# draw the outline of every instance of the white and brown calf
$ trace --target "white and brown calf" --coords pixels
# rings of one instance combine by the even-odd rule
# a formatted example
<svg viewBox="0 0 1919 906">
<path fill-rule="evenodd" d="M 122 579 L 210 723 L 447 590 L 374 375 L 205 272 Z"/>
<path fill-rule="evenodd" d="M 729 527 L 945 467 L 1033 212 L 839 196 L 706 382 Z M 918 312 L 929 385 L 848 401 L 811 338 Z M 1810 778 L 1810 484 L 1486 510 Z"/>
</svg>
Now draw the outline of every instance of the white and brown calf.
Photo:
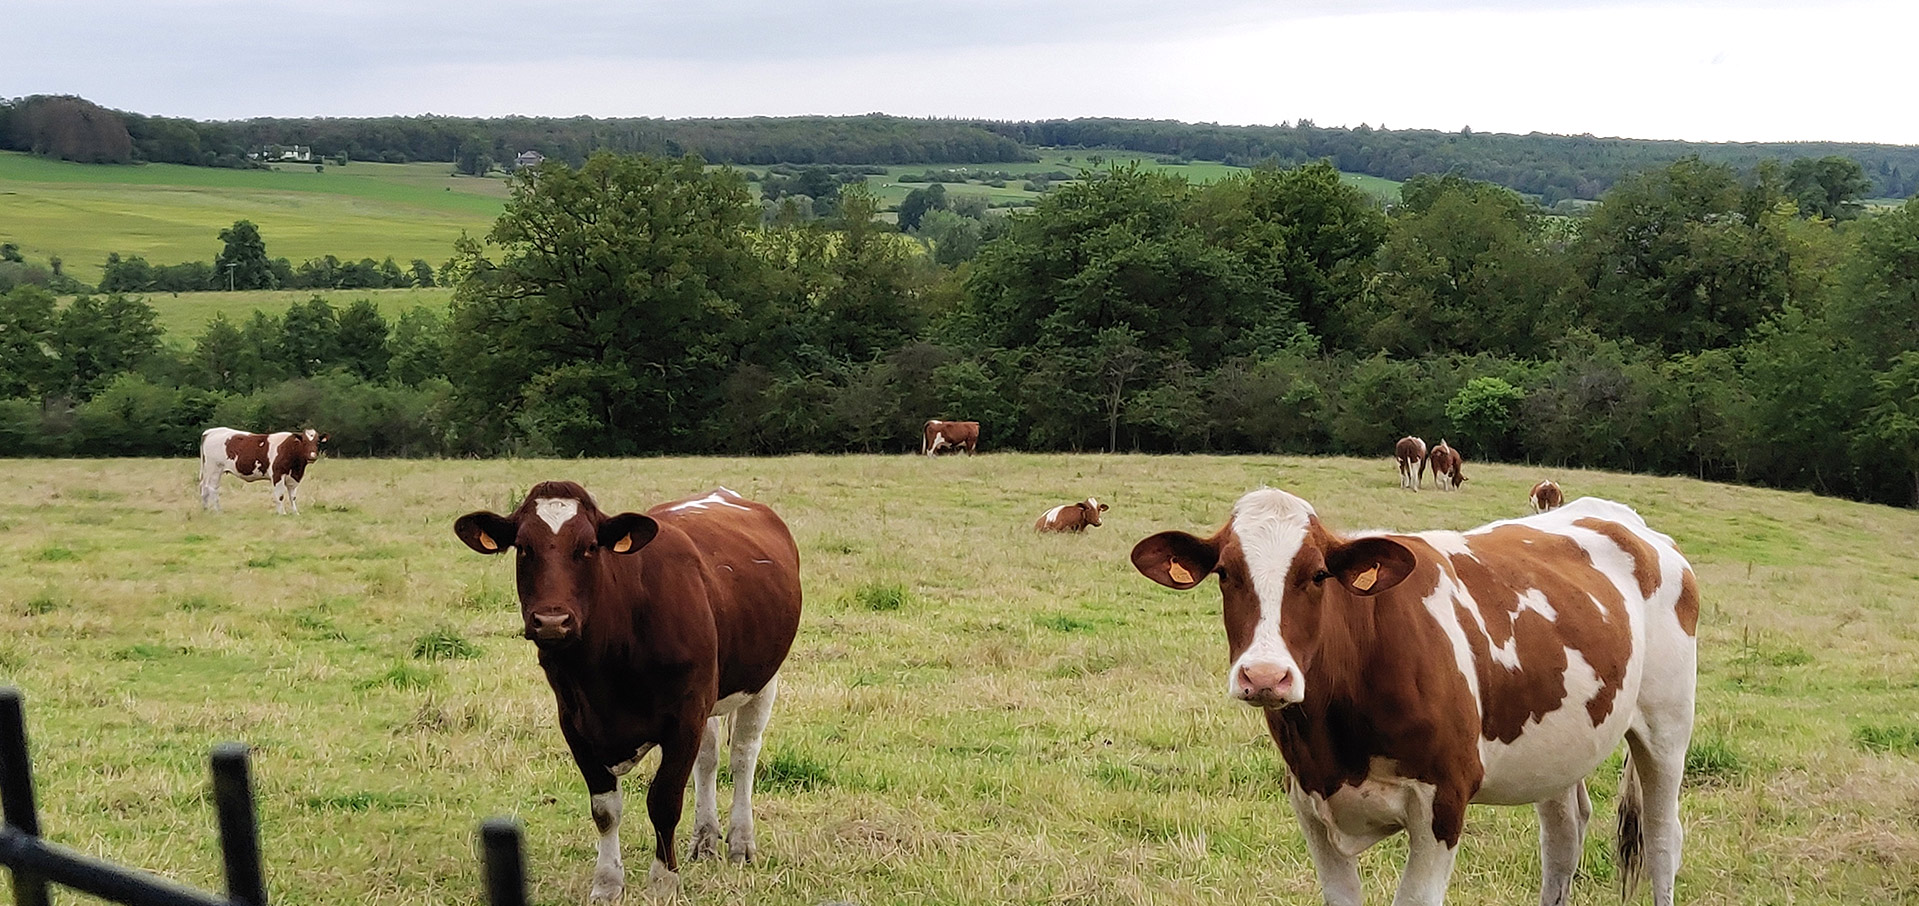
<svg viewBox="0 0 1919 906">
<path fill-rule="evenodd" d="M 307 465 L 317 460 L 320 444 L 328 441 L 328 436 L 310 428 L 300 432 L 250 433 L 217 426 L 203 432 L 201 451 L 200 496 L 204 510 L 219 511 L 219 487 L 223 474 L 230 472 L 247 481 L 269 480 L 273 487 L 277 514 L 298 513 L 297 491 Z"/>
<path fill-rule="evenodd" d="M 1089 497 L 1084 501 L 1056 506 L 1048 510 L 1039 517 L 1034 526 L 1036 532 L 1082 532 L 1088 527 L 1101 526 L 1101 514 L 1108 510 L 1108 505 Z"/>
</svg>

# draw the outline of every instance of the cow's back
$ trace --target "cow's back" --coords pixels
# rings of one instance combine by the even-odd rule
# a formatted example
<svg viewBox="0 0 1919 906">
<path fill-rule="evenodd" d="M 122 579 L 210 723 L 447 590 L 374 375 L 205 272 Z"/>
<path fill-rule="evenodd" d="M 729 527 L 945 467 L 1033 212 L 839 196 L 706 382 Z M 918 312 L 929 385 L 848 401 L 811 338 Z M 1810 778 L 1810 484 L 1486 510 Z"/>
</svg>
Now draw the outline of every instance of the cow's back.
<svg viewBox="0 0 1919 906">
<path fill-rule="evenodd" d="M 795 637 L 802 608 L 798 548 L 785 522 L 770 508 L 721 489 L 707 495 L 661 504 L 646 512 L 661 524 L 663 536 L 671 529 L 685 538 L 699 562 L 683 566 L 698 571 L 707 588 L 719 644 L 720 698 L 739 691 L 756 691 L 779 669 Z"/>
</svg>

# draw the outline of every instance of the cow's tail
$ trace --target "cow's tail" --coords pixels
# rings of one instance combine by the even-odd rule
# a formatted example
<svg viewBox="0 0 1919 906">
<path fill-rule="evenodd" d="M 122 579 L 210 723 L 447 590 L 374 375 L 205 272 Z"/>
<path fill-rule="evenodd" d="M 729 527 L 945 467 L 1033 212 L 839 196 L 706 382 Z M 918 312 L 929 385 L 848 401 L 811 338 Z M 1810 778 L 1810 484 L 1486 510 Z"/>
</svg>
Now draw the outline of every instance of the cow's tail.
<svg viewBox="0 0 1919 906">
<path fill-rule="evenodd" d="M 1615 862 L 1622 904 L 1633 902 L 1646 879 L 1646 867 L 1644 857 L 1643 812 L 1643 788 L 1629 749 L 1622 769 L 1615 848 Z"/>
</svg>

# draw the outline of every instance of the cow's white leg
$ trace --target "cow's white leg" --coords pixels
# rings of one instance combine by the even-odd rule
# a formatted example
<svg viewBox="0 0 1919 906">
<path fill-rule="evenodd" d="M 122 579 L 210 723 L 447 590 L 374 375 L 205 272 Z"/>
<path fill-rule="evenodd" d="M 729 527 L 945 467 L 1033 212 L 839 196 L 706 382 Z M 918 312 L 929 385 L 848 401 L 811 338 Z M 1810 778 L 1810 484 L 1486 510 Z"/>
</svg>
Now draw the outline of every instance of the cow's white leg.
<svg viewBox="0 0 1919 906">
<path fill-rule="evenodd" d="M 592 795 L 590 799 L 591 814 L 599 834 L 597 858 L 590 895 L 590 901 L 610 901 L 619 899 L 624 889 L 624 872 L 618 837 L 618 829 L 622 812 L 622 796 L 616 786 L 611 792 Z"/>
<path fill-rule="evenodd" d="M 1643 733 L 1638 727 L 1628 731 L 1627 740 L 1631 750 L 1631 766 L 1639 778 L 1643 793 L 1641 824 L 1646 875 L 1650 880 L 1654 906 L 1671 906 L 1676 875 L 1681 858 L 1683 832 L 1678 816 L 1678 801 L 1691 725 L 1689 712 L 1683 726 L 1656 726 Z"/>
<path fill-rule="evenodd" d="M 1321 885 L 1325 906 L 1362 906 L 1362 894 L 1357 858 L 1342 851 L 1333 842 L 1326 826 L 1319 817 L 1313 800 L 1288 777 L 1288 791 L 1298 823 Z"/>
<path fill-rule="evenodd" d="M 1432 835 L 1431 820 L 1422 816 L 1414 819 L 1407 831 L 1409 842 L 1409 855 L 1394 900 L 1394 906 L 1442 906 L 1457 853 L 1457 845 L 1450 845 Z"/>
<path fill-rule="evenodd" d="M 285 515 L 285 509 L 286 489 L 283 481 L 273 481 L 272 484 L 274 500 L 276 508 L 276 515 Z"/>
<path fill-rule="evenodd" d="M 200 480 L 200 496 L 204 510 L 219 511 L 219 484 L 223 474 L 223 469 L 215 465 L 203 462 Z"/>
<path fill-rule="evenodd" d="M 299 482 L 289 476 L 284 480 L 287 487 L 287 499 L 292 513 L 298 515 L 297 493 Z"/>
<path fill-rule="evenodd" d="M 1583 850 L 1583 841 L 1591 811 L 1590 799 L 1583 780 L 1558 796 L 1536 803 L 1540 826 L 1542 878 L 1540 900 L 1542 906 L 1564 906 L 1569 902 L 1571 885 Z"/>
<path fill-rule="evenodd" d="M 776 674 L 758 694 L 740 707 L 733 716 L 730 761 L 733 785 L 733 800 L 729 816 L 728 843 L 729 858 L 737 862 L 752 861 L 757 850 L 752 809 L 753 784 L 764 735 L 777 696 L 778 678 Z"/>
<path fill-rule="evenodd" d="M 696 860 L 718 856 L 721 834 L 717 809 L 717 794 L 718 740 L 724 717 L 711 717 L 707 722 L 694 768 L 693 777 L 695 796 L 695 823 L 689 857 Z"/>
</svg>

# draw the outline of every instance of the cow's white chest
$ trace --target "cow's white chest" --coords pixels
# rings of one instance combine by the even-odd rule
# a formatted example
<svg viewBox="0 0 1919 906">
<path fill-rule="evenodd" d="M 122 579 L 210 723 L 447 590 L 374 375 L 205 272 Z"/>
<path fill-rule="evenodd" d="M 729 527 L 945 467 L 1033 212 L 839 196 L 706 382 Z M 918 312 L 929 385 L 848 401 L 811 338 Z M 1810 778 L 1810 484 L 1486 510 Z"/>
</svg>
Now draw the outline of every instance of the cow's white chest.
<svg viewBox="0 0 1919 906">
<path fill-rule="evenodd" d="M 1295 805 L 1310 808 L 1325 826 L 1334 845 L 1346 855 L 1357 855 L 1379 841 L 1418 821 L 1429 819 L 1435 786 L 1396 775 L 1394 761 L 1375 757 L 1369 778 L 1356 786 L 1341 787 L 1328 798 L 1294 789 Z"/>
<path fill-rule="evenodd" d="M 541 520 L 547 524 L 552 532 L 557 534 L 565 523 L 576 515 L 579 509 L 579 501 L 571 498 L 541 498 L 536 500 L 535 513 Z"/>
</svg>

